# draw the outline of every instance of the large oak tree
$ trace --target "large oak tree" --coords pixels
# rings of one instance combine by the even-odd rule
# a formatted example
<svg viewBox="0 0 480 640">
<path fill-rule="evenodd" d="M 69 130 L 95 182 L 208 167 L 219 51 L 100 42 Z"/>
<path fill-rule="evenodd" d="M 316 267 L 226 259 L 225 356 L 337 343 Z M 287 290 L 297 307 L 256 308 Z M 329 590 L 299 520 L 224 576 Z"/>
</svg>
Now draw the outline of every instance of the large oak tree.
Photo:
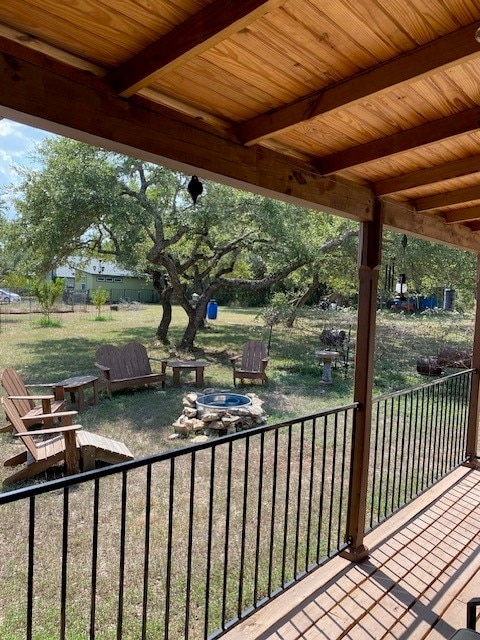
<svg viewBox="0 0 480 640">
<path fill-rule="evenodd" d="M 191 348 L 198 330 L 202 325 L 208 303 L 220 289 L 267 289 L 302 267 L 317 278 L 324 254 L 338 247 L 350 236 L 355 225 L 347 221 L 211 183 L 205 183 L 203 193 L 194 205 L 187 191 L 188 176 L 151 164 L 66 139 L 55 138 L 44 140 L 36 149 L 36 159 L 39 169 L 24 170 L 15 203 L 18 215 L 14 225 L 17 242 L 28 249 L 29 268 L 44 273 L 73 255 L 108 255 L 126 268 L 150 274 L 161 299 L 163 314 L 157 330 L 158 337 L 166 342 L 171 316 L 171 303 L 173 295 L 189 317 L 180 347 Z M 197 293 L 197 302 L 192 301 L 192 293 Z"/>
</svg>

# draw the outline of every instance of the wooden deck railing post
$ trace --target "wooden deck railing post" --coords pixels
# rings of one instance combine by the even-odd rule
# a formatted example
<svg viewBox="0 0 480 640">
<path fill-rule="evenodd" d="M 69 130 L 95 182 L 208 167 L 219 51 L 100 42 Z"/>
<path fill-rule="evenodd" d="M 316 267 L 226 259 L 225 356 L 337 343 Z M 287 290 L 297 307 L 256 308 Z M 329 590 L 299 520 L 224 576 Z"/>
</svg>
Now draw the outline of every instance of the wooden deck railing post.
<svg viewBox="0 0 480 640">
<path fill-rule="evenodd" d="M 374 209 L 374 220 L 362 223 L 359 244 L 359 285 L 354 385 L 354 400 L 360 404 L 356 415 L 355 435 L 353 444 L 351 478 L 346 532 L 349 548 L 341 555 L 355 561 L 362 561 L 368 554 L 368 550 L 364 545 L 366 505 L 372 408 L 372 396 L 374 369 L 374 346 L 376 322 L 378 280 L 381 257 L 382 235 L 382 215 L 380 202 L 376 201 Z"/>
<path fill-rule="evenodd" d="M 472 368 L 475 370 L 472 376 L 469 409 L 469 420 L 467 440 L 467 455 L 469 460 L 466 464 L 474 467 L 478 467 L 478 462 L 477 458 L 478 452 L 478 439 L 480 412 L 480 254 L 477 254 L 476 298 L 476 306 L 472 360 Z"/>
</svg>

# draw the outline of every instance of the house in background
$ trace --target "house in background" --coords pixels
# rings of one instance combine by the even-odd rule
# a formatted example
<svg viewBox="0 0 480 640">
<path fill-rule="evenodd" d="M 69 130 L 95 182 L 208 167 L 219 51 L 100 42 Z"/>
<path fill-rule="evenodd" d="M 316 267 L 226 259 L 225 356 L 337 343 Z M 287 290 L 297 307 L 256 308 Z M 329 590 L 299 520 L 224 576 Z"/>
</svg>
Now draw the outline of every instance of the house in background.
<svg viewBox="0 0 480 640">
<path fill-rule="evenodd" d="M 70 261 L 71 266 L 64 266 L 56 268 L 51 274 L 51 278 L 63 278 L 66 282 L 65 290 L 68 297 L 89 300 L 92 293 L 95 289 L 101 288 L 109 291 L 109 303 L 116 303 L 120 301 L 150 303 L 159 302 L 159 297 L 154 288 L 152 283 L 147 274 L 135 274 L 112 263 L 99 260 L 93 260 L 87 263 L 79 263 L 77 267 Z"/>
</svg>

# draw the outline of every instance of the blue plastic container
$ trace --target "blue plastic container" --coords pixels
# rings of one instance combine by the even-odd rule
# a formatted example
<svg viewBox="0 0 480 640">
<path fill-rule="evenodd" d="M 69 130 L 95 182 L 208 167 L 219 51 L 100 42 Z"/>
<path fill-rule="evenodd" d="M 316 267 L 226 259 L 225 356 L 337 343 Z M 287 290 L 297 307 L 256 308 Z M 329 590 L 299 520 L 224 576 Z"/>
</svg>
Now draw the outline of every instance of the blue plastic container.
<svg viewBox="0 0 480 640">
<path fill-rule="evenodd" d="M 213 299 L 208 303 L 207 308 L 207 317 L 208 319 L 213 320 L 217 318 L 218 309 L 218 305 L 216 301 Z"/>
</svg>

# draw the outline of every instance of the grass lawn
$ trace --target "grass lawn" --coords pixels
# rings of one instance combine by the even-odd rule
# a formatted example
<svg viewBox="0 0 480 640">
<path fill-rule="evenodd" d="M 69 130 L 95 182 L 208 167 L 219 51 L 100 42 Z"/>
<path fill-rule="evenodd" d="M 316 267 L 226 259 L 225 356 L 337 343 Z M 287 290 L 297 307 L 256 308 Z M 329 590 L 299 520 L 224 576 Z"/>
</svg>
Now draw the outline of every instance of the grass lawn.
<svg viewBox="0 0 480 640">
<path fill-rule="evenodd" d="M 176 358 L 193 356 L 163 345 L 155 339 L 155 329 L 160 319 L 161 307 L 149 304 L 140 308 L 114 312 L 103 321 L 97 321 L 95 310 L 55 315 L 58 327 L 40 327 L 38 314 L 2 314 L 0 328 L 0 370 L 8 366 L 17 369 L 27 383 L 56 381 L 73 375 L 97 373 L 94 365 L 96 348 L 105 343 L 122 345 L 132 340 L 143 342 L 151 356 Z M 256 391 L 264 400 L 269 422 L 276 422 L 352 402 L 353 390 L 353 365 L 346 370 L 339 366 L 333 369 L 333 386 L 320 385 L 321 367 L 313 352 L 322 348 L 319 336 L 323 328 L 351 329 L 354 341 L 356 317 L 354 309 L 337 311 L 307 310 L 292 330 L 277 325 L 273 332 L 268 369 L 269 384 L 246 383 L 243 389 Z M 442 346 L 470 348 L 473 335 L 473 316 L 454 314 L 405 316 L 380 311 L 377 329 L 375 395 L 418 385 L 428 380 L 415 372 L 418 355 L 435 355 Z M 167 388 L 116 393 L 111 402 L 102 391 L 100 404 L 82 411 L 79 422 L 87 429 L 124 441 L 136 456 L 143 456 L 180 445 L 167 439 L 173 431 L 171 424 L 181 414 L 181 399 L 186 390 L 194 390 L 192 374 L 182 374 L 183 389 L 171 386 L 171 370 L 168 370 Z M 253 337 L 268 341 L 268 330 L 257 317 L 258 310 L 220 308 L 217 320 L 209 322 L 208 328 L 198 334 L 194 357 L 211 362 L 205 372 L 205 385 L 221 389 L 233 389 L 233 384 L 229 356 L 240 353 L 243 342 Z M 180 307 L 175 307 L 171 334 L 172 346 L 179 341 L 187 319 Z M 4 459 L 20 446 L 7 433 L 0 436 L 0 458 Z M 0 472 L 0 480 L 5 477 L 3 467 Z M 355 352 L 352 348 L 350 356 L 351 363 Z"/>
<path fill-rule="evenodd" d="M 287 529 L 288 504 L 298 492 L 302 506 L 300 524 L 303 532 L 311 512 L 307 496 L 294 481 L 303 432 L 295 429 L 288 435 L 297 454 L 291 461 L 285 452 L 287 433 L 281 433 L 277 467 L 272 462 L 274 431 L 265 436 L 265 462 L 259 475 L 259 439 L 249 444 L 249 492 L 243 492 L 248 447 L 242 439 L 234 446 L 233 471 L 228 481 L 228 445 L 219 447 L 214 458 L 210 449 L 197 453 L 196 466 L 184 455 L 175 466 L 175 495 L 172 526 L 175 560 L 166 579 L 169 482 L 173 473 L 167 462 L 154 466 L 152 473 L 151 554 L 149 593 L 149 638 L 163 637 L 165 619 L 169 619 L 171 637 L 183 637 L 183 617 L 187 569 L 187 532 L 191 532 L 194 551 L 191 568 L 191 640 L 203 638 L 202 612 L 209 601 L 211 630 L 216 629 L 221 619 L 223 580 L 227 580 L 226 618 L 235 617 L 239 599 L 242 609 L 250 605 L 255 554 L 248 553 L 244 567 L 239 559 L 241 546 L 250 551 L 259 543 L 261 568 L 260 597 L 268 591 L 267 580 L 269 557 L 274 564 L 274 585 L 284 582 L 281 568 L 287 566 L 290 578 L 297 556 L 295 541 L 299 538 L 292 506 Z M 95 321 L 95 311 L 56 315 L 59 327 L 40 327 L 38 315 L 1 314 L 0 369 L 10 366 L 18 370 L 27 383 L 53 381 L 77 374 L 95 373 L 95 349 L 106 342 L 122 345 L 131 340 L 142 341 L 151 356 L 179 358 L 188 355 L 166 348 L 153 338 L 161 309 L 155 305 L 136 310 L 121 310 L 104 321 Z M 308 310 L 292 331 L 276 326 L 272 338 L 267 385 L 246 384 L 244 390 L 255 390 L 264 401 L 270 422 L 277 422 L 352 402 L 354 367 L 333 369 L 333 386 L 320 385 L 321 369 L 313 353 L 322 347 L 319 337 L 323 328 L 351 329 L 355 336 L 355 312 L 347 310 L 333 312 Z M 415 372 L 418 355 L 435 355 L 441 347 L 470 348 L 472 341 L 473 316 L 451 314 L 409 317 L 382 312 L 378 316 L 375 391 L 376 396 L 429 381 Z M 181 389 L 172 388 L 170 369 L 166 388 L 117 393 L 110 402 L 103 391 L 100 404 L 83 410 L 78 420 L 86 429 L 124 441 L 137 458 L 189 443 L 185 440 L 171 441 L 172 422 L 180 415 L 184 391 L 193 389 L 193 373 Z M 34 640 L 50 640 L 58 635 L 62 547 L 62 493 L 56 491 L 38 498 L 36 506 Z M 4 506 L 0 523 L 0 545 L 9 550 L 0 569 L 0 635 L 11 640 L 24 639 L 24 610 L 28 547 L 28 501 Z M 67 640 L 83 640 L 88 626 L 93 487 L 88 483 L 73 488 L 69 496 Z M 120 538 L 122 478 L 120 474 L 102 480 L 100 491 L 97 624 L 99 640 L 114 639 Z M 233 388 L 229 356 L 240 352 L 242 343 L 251 337 L 268 341 L 268 330 L 256 319 L 257 310 L 220 308 L 217 320 L 198 336 L 195 356 L 210 363 L 205 372 L 205 385 L 223 389 Z M 138 639 L 141 614 L 144 531 L 146 496 L 145 468 L 129 472 L 126 514 L 125 640 Z M 0 434 L 0 461 L 15 454 L 21 447 L 8 433 Z M 264 484 L 263 517 L 266 524 L 261 529 L 261 539 L 255 540 L 259 476 Z M 212 561 L 210 590 L 205 586 L 205 559 L 208 555 L 206 525 L 212 520 Z M 312 522 L 320 523 L 323 492 L 330 492 L 316 481 Z M 182 310 L 175 308 L 171 343 L 178 342 L 186 322 Z M 230 529 L 226 534 L 225 500 L 227 482 L 231 482 Z M 268 525 L 273 508 L 270 493 L 276 483 L 275 528 Z M 210 513 L 208 497 L 212 467 L 215 471 L 214 498 Z M 314 456 L 305 446 L 304 477 Z M 309 553 L 302 542 L 298 554 L 300 565 Z M 194 485 L 194 510 L 190 516 L 188 498 Z M 229 551 L 228 575 L 223 574 L 223 556 Z M 165 592 L 171 597 L 171 612 L 165 610 Z M 322 443 L 318 442 L 315 468 L 320 462 Z M 243 594 L 238 595 L 239 576 L 243 576 Z M 10 473 L 0 466 L 0 481 Z M 335 446 L 328 441 L 329 456 Z M 246 536 L 242 541 L 242 530 L 246 522 Z M 275 544 L 270 542 L 275 529 Z"/>
</svg>

